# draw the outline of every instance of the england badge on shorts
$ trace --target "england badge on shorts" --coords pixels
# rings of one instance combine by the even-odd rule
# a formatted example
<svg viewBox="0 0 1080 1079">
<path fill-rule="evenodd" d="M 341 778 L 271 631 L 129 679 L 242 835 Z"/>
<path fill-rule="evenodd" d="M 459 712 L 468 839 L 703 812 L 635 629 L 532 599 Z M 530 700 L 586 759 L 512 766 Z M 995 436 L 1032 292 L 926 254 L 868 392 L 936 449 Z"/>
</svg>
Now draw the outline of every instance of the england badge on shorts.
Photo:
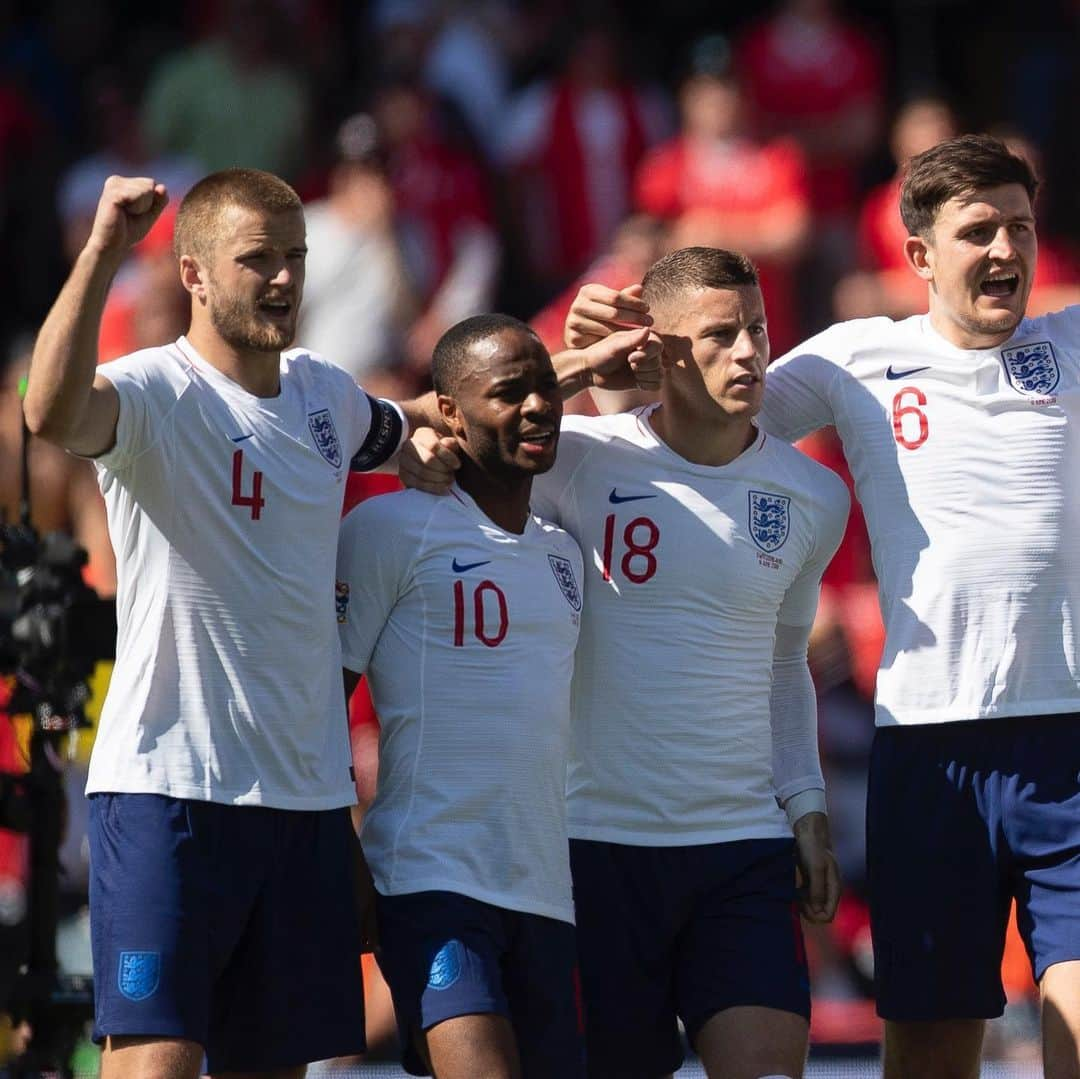
<svg viewBox="0 0 1080 1079">
<path fill-rule="evenodd" d="M 1001 357 L 1007 379 L 1014 389 L 1028 396 L 1045 397 L 1053 393 L 1060 381 L 1060 370 L 1051 342 L 1042 341 L 1001 350 Z"/>
<path fill-rule="evenodd" d="M 118 987 L 122 995 L 131 1001 L 142 1001 L 153 995 L 157 990 L 160 980 L 161 958 L 159 953 L 144 951 L 122 951 L 119 956 Z"/>
<path fill-rule="evenodd" d="M 329 409 L 322 409 L 308 414 L 308 425 L 316 447 L 325 460 L 334 468 L 339 468 L 342 460 L 340 443 Z"/>
<path fill-rule="evenodd" d="M 782 547 L 788 536 L 790 524 L 789 512 L 791 497 L 753 490 L 749 490 L 749 528 L 751 536 L 758 547 L 766 553 L 771 553 Z"/>
<path fill-rule="evenodd" d="M 582 598 L 570 560 L 562 556 L 548 554 L 548 560 L 556 580 L 564 596 L 574 611 L 580 611 L 582 606 Z"/>
</svg>

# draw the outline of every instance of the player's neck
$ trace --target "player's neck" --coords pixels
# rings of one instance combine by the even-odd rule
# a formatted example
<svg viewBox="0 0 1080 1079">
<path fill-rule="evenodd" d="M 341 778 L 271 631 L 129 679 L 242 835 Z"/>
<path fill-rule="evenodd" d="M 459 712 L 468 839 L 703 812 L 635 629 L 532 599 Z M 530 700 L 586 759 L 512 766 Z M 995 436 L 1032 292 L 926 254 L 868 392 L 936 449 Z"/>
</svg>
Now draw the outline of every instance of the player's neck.
<svg viewBox="0 0 1080 1079">
<path fill-rule="evenodd" d="M 995 348 L 1009 340 L 1016 331 L 1016 325 L 994 333 L 982 333 L 964 326 L 948 317 L 931 303 L 929 314 L 930 324 L 940 337 L 958 349 L 967 350 L 978 350 Z"/>
<path fill-rule="evenodd" d="M 687 407 L 677 399 L 669 399 L 666 395 L 660 406 L 649 415 L 649 422 L 656 436 L 677 454 L 692 463 L 715 467 L 728 464 L 744 452 L 753 442 L 756 436 L 756 429 L 749 414 L 729 416 L 717 410 L 707 417 Z"/>
<path fill-rule="evenodd" d="M 260 352 L 238 349 L 226 342 L 210 327 L 193 323 L 187 334 L 187 338 L 201 358 L 243 389 L 254 396 L 264 398 L 276 397 L 280 391 L 280 353 Z"/>
<path fill-rule="evenodd" d="M 529 515 L 529 501 L 531 493 L 531 476 L 514 477 L 510 482 L 482 470 L 471 459 L 465 457 L 456 477 L 456 482 L 461 489 L 471 496 L 479 508 L 493 523 L 508 533 L 523 534 Z"/>
</svg>

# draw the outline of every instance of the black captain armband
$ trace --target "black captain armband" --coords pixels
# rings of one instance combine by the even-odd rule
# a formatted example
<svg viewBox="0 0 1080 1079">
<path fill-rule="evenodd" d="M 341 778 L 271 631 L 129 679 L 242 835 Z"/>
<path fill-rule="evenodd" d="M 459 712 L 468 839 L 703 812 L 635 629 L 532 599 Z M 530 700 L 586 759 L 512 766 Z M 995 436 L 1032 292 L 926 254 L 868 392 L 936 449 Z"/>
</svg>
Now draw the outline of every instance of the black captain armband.
<svg viewBox="0 0 1080 1079">
<path fill-rule="evenodd" d="M 350 471 L 365 472 L 374 469 L 386 462 L 396 451 L 401 441 L 403 430 L 403 420 L 401 415 L 391 403 L 366 394 L 371 410 L 371 421 L 369 431 L 363 443 L 350 462 Z"/>
</svg>

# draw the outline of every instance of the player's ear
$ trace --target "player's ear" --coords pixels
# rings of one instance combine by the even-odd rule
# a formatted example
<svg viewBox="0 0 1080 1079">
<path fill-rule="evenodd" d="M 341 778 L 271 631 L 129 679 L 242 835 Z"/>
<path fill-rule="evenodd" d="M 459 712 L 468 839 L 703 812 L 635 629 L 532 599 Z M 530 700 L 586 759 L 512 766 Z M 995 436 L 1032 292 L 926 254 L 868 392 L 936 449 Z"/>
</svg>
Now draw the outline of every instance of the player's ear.
<svg viewBox="0 0 1080 1079">
<path fill-rule="evenodd" d="M 933 280 L 933 263 L 932 250 L 927 240 L 918 235 L 911 235 L 905 240 L 904 251 L 905 259 L 918 275 L 925 280 Z"/>
<path fill-rule="evenodd" d="M 450 433 L 457 437 L 462 437 L 464 433 L 464 425 L 460 410 L 455 399 L 449 395 L 439 394 L 436 399 L 440 414 Z"/>
<path fill-rule="evenodd" d="M 189 255 L 183 255 L 180 259 L 180 277 L 183 287 L 194 297 L 205 303 L 206 291 L 205 272 L 194 257 Z"/>
</svg>

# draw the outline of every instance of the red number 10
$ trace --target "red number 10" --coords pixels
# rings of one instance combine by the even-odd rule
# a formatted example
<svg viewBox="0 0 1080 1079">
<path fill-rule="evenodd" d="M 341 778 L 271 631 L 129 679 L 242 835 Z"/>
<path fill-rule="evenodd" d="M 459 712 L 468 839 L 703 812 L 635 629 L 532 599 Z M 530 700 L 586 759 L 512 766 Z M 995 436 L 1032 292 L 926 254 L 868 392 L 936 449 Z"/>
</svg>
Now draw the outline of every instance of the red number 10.
<svg viewBox="0 0 1080 1079">
<path fill-rule="evenodd" d="M 493 581 L 484 579 L 473 591 L 474 636 L 487 647 L 496 647 L 502 642 L 508 632 L 508 607 L 505 595 Z M 454 647 L 463 647 L 465 632 L 465 598 L 464 581 L 456 580 L 453 587 L 454 597 Z M 492 636 L 487 633 L 485 623 L 484 594 L 488 592 L 493 593 L 496 598 L 499 620 L 497 632 Z"/>
</svg>

